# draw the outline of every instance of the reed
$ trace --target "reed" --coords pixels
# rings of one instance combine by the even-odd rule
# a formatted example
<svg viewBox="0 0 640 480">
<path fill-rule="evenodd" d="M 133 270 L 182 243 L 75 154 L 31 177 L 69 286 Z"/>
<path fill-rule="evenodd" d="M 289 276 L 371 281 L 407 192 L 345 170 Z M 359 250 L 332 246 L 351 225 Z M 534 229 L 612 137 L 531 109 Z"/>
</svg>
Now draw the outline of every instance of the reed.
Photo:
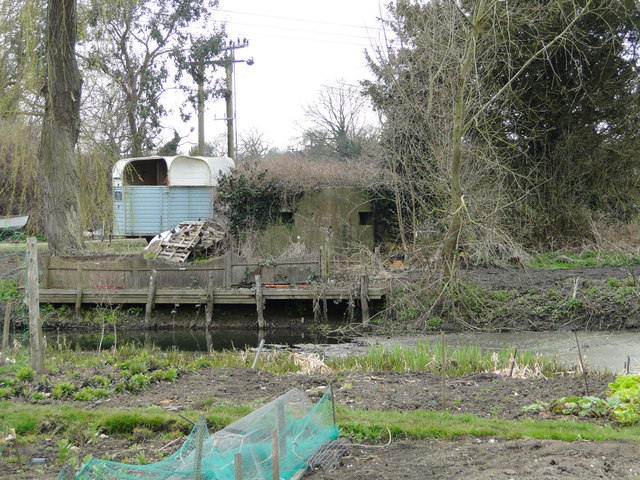
<svg viewBox="0 0 640 480">
<path fill-rule="evenodd" d="M 463 346 L 454 348 L 445 345 L 445 356 L 446 360 L 445 371 L 448 376 L 462 376 L 482 372 L 511 370 L 511 364 L 515 361 L 516 372 L 526 371 L 547 376 L 553 376 L 559 372 L 559 366 L 556 358 L 541 357 L 530 352 L 518 352 L 514 359 L 514 349 L 506 348 L 499 351 L 484 351 L 478 346 L 467 347 Z M 398 372 L 421 371 L 440 373 L 442 369 L 442 344 L 438 342 L 432 346 L 426 340 L 417 342 L 415 347 L 394 346 L 389 349 L 379 345 L 371 346 L 366 354 L 359 357 L 355 356 L 329 361 L 328 365 L 333 369 L 339 371 L 394 371 Z"/>
</svg>

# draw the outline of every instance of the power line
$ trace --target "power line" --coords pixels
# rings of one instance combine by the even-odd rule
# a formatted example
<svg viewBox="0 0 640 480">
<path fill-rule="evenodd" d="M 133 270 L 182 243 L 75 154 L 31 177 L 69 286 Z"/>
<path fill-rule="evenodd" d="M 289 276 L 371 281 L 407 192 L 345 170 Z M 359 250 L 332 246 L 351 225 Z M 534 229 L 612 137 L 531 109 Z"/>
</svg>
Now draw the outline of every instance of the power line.
<svg viewBox="0 0 640 480">
<path fill-rule="evenodd" d="M 335 36 L 353 38 L 367 40 L 371 38 L 370 36 L 358 35 L 351 34 L 326 31 L 322 31 L 302 29 L 290 27 L 284 27 L 275 25 L 261 24 L 238 22 L 231 22 L 227 21 L 226 24 L 249 26 L 253 27 L 266 28 L 289 31 L 315 34 L 331 36 Z"/>
<path fill-rule="evenodd" d="M 361 29 L 373 30 L 377 30 L 382 31 L 382 27 L 369 27 L 362 25 L 344 24 L 332 22 L 317 20 L 312 20 L 299 18 L 279 16 L 273 15 L 264 14 L 260 14 L 245 12 L 222 9 L 216 11 L 219 11 L 225 13 L 237 14 L 257 17 L 278 19 L 282 20 L 298 22 L 303 22 L 327 25 Z"/>
</svg>

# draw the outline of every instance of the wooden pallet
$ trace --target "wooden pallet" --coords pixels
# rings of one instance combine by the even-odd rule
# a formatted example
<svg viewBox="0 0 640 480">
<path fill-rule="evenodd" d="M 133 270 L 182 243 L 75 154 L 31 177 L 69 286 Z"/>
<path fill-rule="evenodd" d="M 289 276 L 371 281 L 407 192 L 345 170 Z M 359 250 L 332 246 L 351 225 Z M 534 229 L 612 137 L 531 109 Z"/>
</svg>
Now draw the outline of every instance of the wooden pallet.
<svg viewBox="0 0 640 480">
<path fill-rule="evenodd" d="M 185 262 L 194 250 L 199 241 L 204 226 L 204 222 L 186 222 L 178 224 L 178 232 L 172 234 L 170 238 L 162 242 L 159 249 L 154 258 L 181 263 Z"/>
</svg>

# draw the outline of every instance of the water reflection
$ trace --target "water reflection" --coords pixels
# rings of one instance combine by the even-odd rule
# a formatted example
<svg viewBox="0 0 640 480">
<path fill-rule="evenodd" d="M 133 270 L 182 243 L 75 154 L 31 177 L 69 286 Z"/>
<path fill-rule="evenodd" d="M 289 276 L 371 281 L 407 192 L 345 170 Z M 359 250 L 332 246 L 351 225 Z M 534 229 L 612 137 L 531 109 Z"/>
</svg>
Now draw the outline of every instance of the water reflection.
<svg viewBox="0 0 640 480">
<path fill-rule="evenodd" d="M 226 349 L 243 349 L 247 347 L 257 347 L 263 337 L 266 344 L 289 345 L 304 343 L 338 343 L 340 339 L 330 338 L 304 331 L 296 332 L 288 330 L 272 330 L 261 332 L 253 330 L 226 330 L 191 330 L 127 331 L 117 332 L 117 339 L 113 333 L 105 333 L 102 343 L 102 350 L 112 348 L 115 340 L 117 345 L 132 344 L 140 347 L 153 345 L 164 350 L 175 348 L 186 351 L 220 351 Z M 92 333 L 60 332 L 59 334 L 53 333 L 48 334 L 49 342 L 60 344 L 60 347 L 88 351 L 97 350 L 100 340 L 100 332 Z"/>
</svg>

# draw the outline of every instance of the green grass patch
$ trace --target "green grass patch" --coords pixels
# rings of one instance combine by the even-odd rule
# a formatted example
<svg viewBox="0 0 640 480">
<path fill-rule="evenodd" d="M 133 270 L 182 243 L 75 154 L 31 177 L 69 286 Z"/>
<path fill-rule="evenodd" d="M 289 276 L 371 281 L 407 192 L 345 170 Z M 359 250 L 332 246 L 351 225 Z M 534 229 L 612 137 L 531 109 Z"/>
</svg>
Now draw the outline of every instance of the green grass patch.
<svg viewBox="0 0 640 480">
<path fill-rule="evenodd" d="M 546 439 L 573 441 L 581 439 L 599 441 L 614 439 L 640 442 L 640 428 L 636 427 L 615 428 L 609 425 L 597 425 L 593 423 L 567 420 L 537 420 L 529 419 L 518 421 L 477 417 L 471 414 L 455 414 L 418 410 L 405 412 L 360 410 L 338 407 L 337 412 L 341 433 L 360 441 L 364 440 L 378 442 L 387 440 L 389 430 L 394 437 L 413 439 L 431 438 L 444 439 L 453 439 L 467 436 L 480 437 L 497 437 L 509 439 L 525 438 Z"/>
<path fill-rule="evenodd" d="M 578 254 L 570 251 L 560 251 L 540 253 L 534 256 L 529 263 L 529 266 L 533 267 L 551 269 L 566 269 L 586 267 L 590 266 L 617 265 L 631 265 L 640 263 L 640 255 L 625 254 L 625 253 L 589 250 Z"/>
<path fill-rule="evenodd" d="M 49 405 L 15 404 L 4 400 L 0 405 L 0 425 L 4 428 L 15 428 L 18 435 L 25 437 L 50 434 L 55 431 L 57 435 L 73 437 L 79 431 L 87 428 L 91 424 L 97 432 L 115 436 L 130 436 L 141 430 L 149 431 L 159 434 L 170 432 L 188 434 L 193 425 L 177 414 L 157 407 L 142 409 L 129 409 L 125 411 L 104 408 L 100 409 L 86 410 L 68 405 Z M 217 430 L 250 413 L 254 408 L 247 405 L 237 405 L 229 402 L 217 401 L 204 411 L 210 430 Z M 195 422 L 199 412 L 187 410 L 180 413 Z"/>
</svg>

